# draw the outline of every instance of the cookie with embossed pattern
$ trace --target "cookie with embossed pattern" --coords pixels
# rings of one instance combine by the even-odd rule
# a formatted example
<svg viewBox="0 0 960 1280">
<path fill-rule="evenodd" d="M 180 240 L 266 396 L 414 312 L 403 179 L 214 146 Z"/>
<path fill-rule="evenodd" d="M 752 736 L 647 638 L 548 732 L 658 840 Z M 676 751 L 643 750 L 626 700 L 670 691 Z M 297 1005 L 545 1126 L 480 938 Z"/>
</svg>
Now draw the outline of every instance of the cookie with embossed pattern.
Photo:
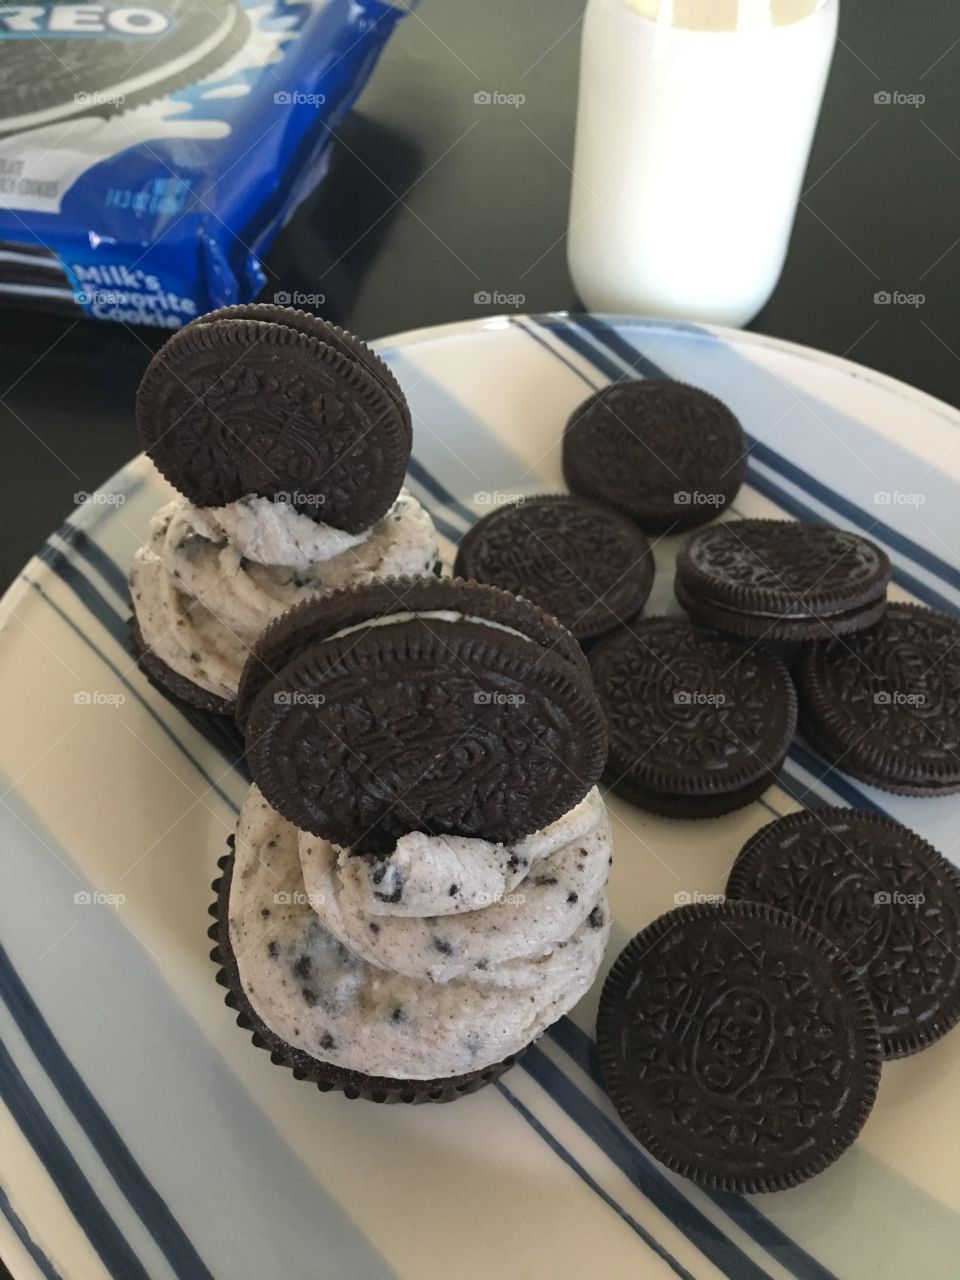
<svg viewBox="0 0 960 1280">
<path fill-rule="evenodd" d="M 605 1086 L 624 1123 L 657 1160 L 707 1189 L 748 1193 L 786 1189 L 822 1172 L 854 1142 L 874 1104 L 880 1074 L 881 1046 L 874 1005 L 857 973 L 827 938 L 797 917 L 753 901 L 681 907 L 661 917 L 634 938 L 615 961 L 602 991 L 597 1026 L 598 1053 Z"/>
<path fill-rule="evenodd" d="M 526 597 L 557 617 L 579 640 L 590 640 L 639 615 L 651 591 L 655 565 L 648 541 L 635 524 L 614 510 L 572 496 L 534 496 L 496 509 L 474 525 L 460 542 L 454 569 L 456 575 L 497 586 Z"/>
<path fill-rule="evenodd" d="M 260 304 L 204 317 L 177 332 L 154 357 L 141 383 L 137 401 L 137 419 L 146 450 L 166 478 L 197 506 L 220 506 L 250 494 L 287 501 L 309 514 L 321 513 L 324 522 L 353 533 L 367 529 L 389 509 L 401 489 L 412 441 L 409 413 L 398 385 L 360 341 L 305 313 Z"/>
<path fill-rule="evenodd" d="M 491 611 L 491 588 L 468 583 L 443 584 L 427 578 L 423 599 L 399 592 L 400 607 L 386 599 L 384 583 L 357 590 L 354 600 L 344 602 L 355 622 L 332 634 L 322 622 L 309 640 L 310 627 L 295 626 L 290 648 L 283 620 L 269 637 L 271 666 L 289 659 L 254 695 L 246 720 L 247 756 L 252 775 L 273 807 L 302 829 L 364 854 L 390 852 L 400 837 L 412 831 L 474 837 L 507 844 L 547 825 L 576 805 L 598 781 L 606 756 L 605 724 L 582 659 L 573 659 L 560 641 L 564 632 L 531 603 L 505 595 L 506 608 Z M 369 612 L 361 607 L 369 590 Z"/>
<path fill-rule="evenodd" d="M 693 535 L 681 551 L 676 566 L 675 592 L 678 602 L 698 622 L 743 636 L 789 641 L 817 640 L 852 633 L 874 625 L 884 612 L 891 567 L 885 552 L 868 538 L 826 525 L 763 519 L 724 522 Z"/>
<path fill-rule="evenodd" d="M 793 738 L 796 724 L 796 699 L 789 673 L 781 659 L 761 645 L 750 645 L 695 626 L 680 618 L 644 618 L 598 642 L 588 655 L 597 693 L 608 722 L 609 754 L 605 778 L 611 789 L 640 807 L 670 818 L 704 818 L 722 815 L 753 802 L 771 785 Z"/>
<path fill-rule="evenodd" d="M 611 504 L 628 514 L 644 530 L 654 533 L 675 532 L 709 522 L 732 502 L 744 481 L 749 444 L 737 418 L 723 402 L 699 388 L 664 378 L 616 382 L 591 396 L 578 407 L 567 423 L 563 444 L 563 471 L 570 490 L 584 497 Z"/>
<path fill-rule="evenodd" d="M 236 720 L 243 726 L 259 693 L 299 652 L 348 628 L 355 632 L 365 626 L 376 626 L 417 615 L 438 624 L 468 618 L 519 631 L 530 640 L 589 677 L 585 657 L 573 637 L 556 620 L 524 599 L 519 599 L 498 588 L 455 579 L 440 579 L 434 576 L 388 578 L 304 601 L 267 626 L 244 667 L 236 705 Z"/>
<path fill-rule="evenodd" d="M 885 1058 L 898 1058 L 926 1048 L 960 1022 L 960 872 L 915 832 L 881 815 L 844 808 L 828 808 L 789 814 L 763 827 L 744 845 L 727 880 L 726 898 L 763 902 L 805 919 L 835 943 L 866 986 L 876 1010 Z"/>
<path fill-rule="evenodd" d="M 936 796 L 960 792 L 960 620 L 916 604 L 890 604 L 878 625 L 866 631 L 806 649 L 800 657 L 796 672 L 801 705 L 801 731 L 826 760 L 843 772 L 886 791 L 910 796 Z"/>
</svg>

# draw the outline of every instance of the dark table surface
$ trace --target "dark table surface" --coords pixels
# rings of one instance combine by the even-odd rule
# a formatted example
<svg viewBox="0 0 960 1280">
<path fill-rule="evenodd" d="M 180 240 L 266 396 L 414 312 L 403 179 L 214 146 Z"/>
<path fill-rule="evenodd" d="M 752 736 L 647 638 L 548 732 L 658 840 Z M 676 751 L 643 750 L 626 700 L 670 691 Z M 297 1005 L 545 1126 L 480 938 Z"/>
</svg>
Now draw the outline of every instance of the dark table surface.
<svg viewBox="0 0 960 1280">
<path fill-rule="evenodd" d="M 564 246 L 573 137 L 582 0 L 426 0 L 402 23 L 352 116 L 343 123 L 328 180 L 300 209 L 270 252 L 265 297 L 295 292 L 324 295 L 321 313 L 366 337 L 484 314 L 473 295 L 484 290 L 525 295 L 525 311 L 576 308 Z M 868 5 L 843 0 L 838 46 L 783 280 L 752 328 L 853 358 L 955 403 L 960 401 L 960 30 L 954 0 L 928 0 L 921 6 L 876 0 Z M 4 436 L 2 479 L 6 532 L 0 551 L 0 586 L 4 586 L 72 507 L 76 491 L 90 491 L 138 450 L 132 413 L 136 383 L 159 338 L 151 331 L 0 311 L 0 407 Z M 525 95 L 519 109 L 474 104 L 480 89 Z M 877 306 L 875 292 L 924 293 L 923 306 Z M 926 95 L 921 107 L 877 104 L 875 94 L 884 91 Z"/>
</svg>

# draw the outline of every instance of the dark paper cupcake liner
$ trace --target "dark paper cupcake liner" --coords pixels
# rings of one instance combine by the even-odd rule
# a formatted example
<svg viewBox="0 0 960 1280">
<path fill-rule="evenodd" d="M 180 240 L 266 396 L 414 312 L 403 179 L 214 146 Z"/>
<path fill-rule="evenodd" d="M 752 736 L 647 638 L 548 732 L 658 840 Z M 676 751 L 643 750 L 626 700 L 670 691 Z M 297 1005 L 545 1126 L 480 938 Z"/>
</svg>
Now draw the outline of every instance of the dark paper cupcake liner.
<svg viewBox="0 0 960 1280">
<path fill-rule="evenodd" d="M 229 896 L 234 860 L 233 850 L 234 836 L 228 838 L 230 851 L 217 861 L 222 873 L 211 885 L 216 896 L 208 911 L 215 919 L 207 934 L 216 944 L 209 954 L 218 967 L 216 981 L 226 989 L 225 1004 L 236 1012 L 236 1024 L 250 1033 L 254 1045 L 269 1052 L 273 1064 L 287 1067 L 297 1079 L 311 1082 L 322 1092 L 338 1091 L 351 1100 L 361 1098 L 378 1103 L 446 1103 L 476 1092 L 499 1078 L 518 1060 L 524 1050 L 488 1067 L 463 1075 L 425 1080 L 411 1080 L 371 1076 L 335 1066 L 294 1047 L 270 1030 L 252 1007 L 241 985 L 237 963 L 229 939 Z"/>
</svg>

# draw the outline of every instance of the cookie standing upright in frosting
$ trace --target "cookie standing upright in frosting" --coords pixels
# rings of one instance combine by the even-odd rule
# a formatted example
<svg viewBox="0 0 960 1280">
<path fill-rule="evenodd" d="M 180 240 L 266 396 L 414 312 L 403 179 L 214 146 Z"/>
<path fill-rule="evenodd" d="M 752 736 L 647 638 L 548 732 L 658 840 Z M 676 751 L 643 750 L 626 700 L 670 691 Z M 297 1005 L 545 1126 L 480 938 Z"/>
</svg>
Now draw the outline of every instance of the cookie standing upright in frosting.
<svg viewBox="0 0 960 1280">
<path fill-rule="evenodd" d="M 240 705 L 254 781 L 240 816 L 234 850 L 224 861 L 211 933 L 229 1002 L 273 1058 L 321 1087 L 381 1101 L 449 1100 L 489 1082 L 589 989 L 602 961 L 610 927 L 605 891 L 613 852 L 609 819 L 596 786 L 607 752 L 603 718 L 577 645 L 550 616 L 517 597 L 475 583 L 407 579 L 370 584 L 304 604 L 269 628 L 244 674 Z"/>
<path fill-rule="evenodd" d="M 409 410 L 401 389 L 383 362 L 358 339 L 309 314 L 264 303 L 212 312 L 177 333 L 154 358 L 141 383 L 137 407 L 138 424 L 149 456 L 180 493 L 154 516 L 147 544 L 137 553 L 131 576 L 135 642 L 144 670 L 157 684 L 207 710 L 231 712 L 244 662 L 265 626 L 292 606 L 318 594 L 388 576 L 429 572 L 437 560 L 437 537 L 429 515 L 402 486 L 412 440 Z"/>
</svg>

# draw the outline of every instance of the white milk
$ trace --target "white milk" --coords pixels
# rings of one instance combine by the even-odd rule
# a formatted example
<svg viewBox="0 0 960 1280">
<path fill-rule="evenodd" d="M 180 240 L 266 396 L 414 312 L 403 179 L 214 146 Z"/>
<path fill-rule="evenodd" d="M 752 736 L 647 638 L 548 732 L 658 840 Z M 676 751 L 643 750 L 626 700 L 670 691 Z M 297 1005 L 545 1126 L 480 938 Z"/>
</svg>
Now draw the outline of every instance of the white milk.
<svg viewBox="0 0 960 1280">
<path fill-rule="evenodd" d="M 839 0 L 589 0 L 583 31 L 581 81 L 568 246 L 570 268 L 581 299 L 591 310 L 641 313 L 743 325 L 766 303 L 781 273 L 836 36 Z"/>
</svg>

